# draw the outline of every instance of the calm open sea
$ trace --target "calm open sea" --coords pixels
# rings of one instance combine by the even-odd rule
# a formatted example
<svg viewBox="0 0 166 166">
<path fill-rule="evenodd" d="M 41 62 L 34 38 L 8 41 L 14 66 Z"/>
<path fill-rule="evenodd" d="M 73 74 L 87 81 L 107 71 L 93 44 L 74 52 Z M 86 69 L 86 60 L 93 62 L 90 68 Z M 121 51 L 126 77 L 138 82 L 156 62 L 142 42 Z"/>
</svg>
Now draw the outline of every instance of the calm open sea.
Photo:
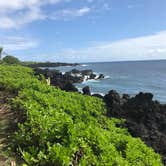
<svg viewBox="0 0 166 166">
<path fill-rule="evenodd" d="M 98 81 L 92 80 L 87 81 L 80 84 L 76 84 L 77 88 L 81 88 L 87 85 L 90 86 L 92 92 L 97 93 L 101 93 L 105 94 L 106 93 L 110 90 L 112 89 L 117 90 L 120 94 L 125 93 L 127 93 L 131 95 L 134 95 L 141 91 L 144 92 L 150 92 L 154 94 L 154 98 L 158 100 L 163 103 L 166 103 L 166 61 L 164 60 L 162 61 L 143 61 L 121 62 L 111 62 L 95 63 L 91 63 L 83 64 L 82 66 L 72 67 L 60 67 L 56 68 L 63 72 L 68 71 L 74 68 L 81 70 L 87 69 L 91 69 L 95 72 L 98 73 L 102 73 L 107 77 L 103 80 Z"/>
</svg>

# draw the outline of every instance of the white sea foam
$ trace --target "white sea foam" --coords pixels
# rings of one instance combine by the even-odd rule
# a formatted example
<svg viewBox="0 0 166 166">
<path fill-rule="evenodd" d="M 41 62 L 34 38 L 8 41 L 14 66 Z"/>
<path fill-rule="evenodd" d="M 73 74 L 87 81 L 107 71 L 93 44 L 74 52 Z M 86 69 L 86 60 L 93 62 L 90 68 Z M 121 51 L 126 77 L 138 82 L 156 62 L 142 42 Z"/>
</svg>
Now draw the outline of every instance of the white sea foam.
<svg viewBox="0 0 166 166">
<path fill-rule="evenodd" d="M 96 92 L 91 92 L 91 95 L 98 94 L 102 95 L 100 96 L 105 96 L 105 94 L 104 93 Z"/>
<path fill-rule="evenodd" d="M 87 64 L 83 64 L 80 66 L 84 67 L 89 66 Z"/>
<path fill-rule="evenodd" d="M 102 96 L 105 96 L 105 94 L 100 92 L 91 92 L 91 95 L 98 94 Z M 83 93 L 82 88 L 78 86 L 76 86 L 76 87 L 80 93 Z"/>
<path fill-rule="evenodd" d="M 85 74 L 84 79 L 82 83 L 84 84 L 89 80 L 89 76 L 86 75 Z"/>
<path fill-rule="evenodd" d="M 111 76 L 108 75 L 104 76 L 104 79 L 109 79 L 110 77 Z"/>
<path fill-rule="evenodd" d="M 100 82 L 100 80 L 93 79 L 89 79 L 89 80 L 86 81 L 89 82 L 95 82 L 93 83 L 97 82 Z"/>
<path fill-rule="evenodd" d="M 96 72 L 93 73 L 96 75 L 96 76 L 94 80 L 98 79 L 100 75 L 100 74 Z"/>
<path fill-rule="evenodd" d="M 96 75 L 95 79 L 98 79 L 101 73 L 94 72 L 95 76 Z M 104 78 L 102 79 L 109 79 L 111 77 L 108 75 L 104 75 Z"/>
<path fill-rule="evenodd" d="M 100 82 L 100 80 L 90 79 L 86 79 L 86 77 L 82 83 L 83 84 L 87 84 L 88 82 L 91 83 L 95 83 Z"/>
</svg>

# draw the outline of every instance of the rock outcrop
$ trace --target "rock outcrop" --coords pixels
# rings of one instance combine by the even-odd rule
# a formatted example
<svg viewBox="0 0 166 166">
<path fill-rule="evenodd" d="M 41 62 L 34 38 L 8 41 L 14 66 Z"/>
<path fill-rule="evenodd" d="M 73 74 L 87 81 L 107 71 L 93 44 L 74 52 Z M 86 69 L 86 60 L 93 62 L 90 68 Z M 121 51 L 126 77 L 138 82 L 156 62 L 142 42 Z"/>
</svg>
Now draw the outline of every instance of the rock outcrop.
<svg viewBox="0 0 166 166">
<path fill-rule="evenodd" d="M 63 75 L 60 71 L 56 70 L 52 70 L 46 69 L 35 68 L 34 70 L 36 75 L 40 76 L 41 74 L 45 76 L 43 77 L 47 78 L 45 79 L 50 78 L 50 84 L 53 86 L 59 87 L 61 89 L 67 91 L 72 91 L 74 92 L 79 90 L 72 84 L 75 82 L 74 78 L 66 75 Z"/>
<path fill-rule="evenodd" d="M 103 79 L 105 75 L 101 74 L 98 76 L 95 74 L 94 74 L 92 70 L 81 70 L 74 69 L 68 72 L 66 72 L 63 74 L 58 70 L 53 70 L 37 68 L 34 68 L 35 74 L 38 75 L 42 74 L 47 80 L 49 77 L 50 81 L 50 85 L 59 87 L 60 89 L 68 91 L 78 91 L 78 90 L 74 85 L 74 83 L 80 83 L 87 80 L 92 79 Z M 85 90 L 85 94 L 90 95 L 90 89 L 88 93 L 87 92 L 86 88 Z"/>
<path fill-rule="evenodd" d="M 166 105 L 163 105 L 158 102 L 153 100 L 153 94 L 149 93 L 144 93 L 140 92 L 139 94 L 134 97 L 129 98 L 131 97 L 130 96 L 125 94 L 122 98 L 117 92 L 112 90 L 106 96 L 105 94 L 104 101 L 105 101 L 108 108 L 108 116 L 113 117 L 126 119 L 126 125 L 129 131 L 132 135 L 136 137 L 140 137 L 147 145 L 152 147 L 155 151 L 159 153 L 163 156 L 163 161 L 165 165 L 166 163 Z"/>
</svg>

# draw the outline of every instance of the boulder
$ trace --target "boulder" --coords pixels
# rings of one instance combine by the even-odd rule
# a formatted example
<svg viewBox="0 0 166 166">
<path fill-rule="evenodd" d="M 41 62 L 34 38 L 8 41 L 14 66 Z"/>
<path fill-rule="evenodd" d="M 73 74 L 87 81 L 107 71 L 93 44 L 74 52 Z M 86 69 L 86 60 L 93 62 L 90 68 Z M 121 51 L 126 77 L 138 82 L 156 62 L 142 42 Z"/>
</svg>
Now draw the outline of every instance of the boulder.
<svg viewBox="0 0 166 166">
<path fill-rule="evenodd" d="M 84 95 L 91 95 L 90 88 L 89 86 L 85 86 L 82 90 Z"/>
</svg>

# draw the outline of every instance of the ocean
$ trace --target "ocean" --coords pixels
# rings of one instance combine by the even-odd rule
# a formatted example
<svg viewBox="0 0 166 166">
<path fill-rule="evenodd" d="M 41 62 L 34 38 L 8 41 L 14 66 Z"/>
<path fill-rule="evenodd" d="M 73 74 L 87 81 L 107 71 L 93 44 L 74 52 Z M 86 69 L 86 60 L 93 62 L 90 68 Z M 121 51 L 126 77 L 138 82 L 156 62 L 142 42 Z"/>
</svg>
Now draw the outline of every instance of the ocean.
<svg viewBox="0 0 166 166">
<path fill-rule="evenodd" d="M 150 92 L 154 94 L 154 98 L 162 103 L 166 103 L 166 61 L 164 60 L 160 60 L 156 61 L 139 61 L 113 62 L 91 63 L 87 63 L 83 64 L 80 66 L 72 67 L 74 66 L 61 67 L 55 68 L 63 72 L 65 72 L 71 70 L 75 68 L 79 70 L 92 69 L 95 73 L 100 74 L 100 73 L 105 74 L 106 78 L 102 80 L 92 80 L 86 81 L 80 84 L 76 84 L 77 88 L 81 89 L 82 88 L 86 86 L 90 86 L 91 92 L 96 93 L 104 94 L 108 93 L 109 90 L 115 90 L 121 94 L 127 93 L 128 94 L 132 95 L 132 96 L 139 93 L 140 92 Z"/>
</svg>

